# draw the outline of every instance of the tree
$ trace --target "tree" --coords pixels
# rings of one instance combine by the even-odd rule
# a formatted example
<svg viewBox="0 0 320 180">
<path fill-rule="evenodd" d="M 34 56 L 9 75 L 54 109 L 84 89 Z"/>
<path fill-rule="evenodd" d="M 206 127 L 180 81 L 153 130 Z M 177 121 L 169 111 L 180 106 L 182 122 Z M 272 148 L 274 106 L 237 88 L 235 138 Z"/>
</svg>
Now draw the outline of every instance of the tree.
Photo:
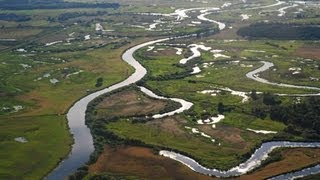
<svg viewBox="0 0 320 180">
<path fill-rule="evenodd" d="M 219 102 L 218 105 L 218 112 L 221 114 L 223 114 L 225 110 L 225 107 L 223 103 L 221 102 Z"/>
<path fill-rule="evenodd" d="M 267 105 L 276 105 L 281 104 L 281 101 L 275 96 L 269 93 L 264 93 L 263 96 L 263 103 Z"/>
<path fill-rule="evenodd" d="M 257 100 L 258 98 L 256 91 L 257 90 L 252 90 L 250 96 L 253 100 Z"/>
<path fill-rule="evenodd" d="M 252 113 L 257 117 L 262 119 L 266 118 L 267 114 L 262 108 L 257 107 L 257 108 L 252 109 Z"/>
<path fill-rule="evenodd" d="M 96 86 L 97 87 L 101 87 L 103 83 L 103 77 L 102 79 L 101 77 L 97 79 L 95 87 Z"/>
</svg>

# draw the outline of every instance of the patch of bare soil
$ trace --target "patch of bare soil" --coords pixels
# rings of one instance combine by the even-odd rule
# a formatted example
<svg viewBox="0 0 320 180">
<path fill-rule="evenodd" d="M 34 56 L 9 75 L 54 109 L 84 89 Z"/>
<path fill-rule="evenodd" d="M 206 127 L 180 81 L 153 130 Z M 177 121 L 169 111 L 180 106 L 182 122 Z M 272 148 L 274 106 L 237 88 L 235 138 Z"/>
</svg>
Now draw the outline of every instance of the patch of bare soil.
<svg viewBox="0 0 320 180">
<path fill-rule="evenodd" d="M 294 55 L 304 58 L 307 58 L 316 59 L 320 60 L 320 47 L 312 46 L 305 46 L 298 48 L 294 53 Z"/>
<path fill-rule="evenodd" d="M 140 92 L 130 89 L 132 90 L 125 90 L 121 92 L 117 93 L 105 98 L 103 101 L 98 104 L 97 108 L 98 116 L 134 116 L 153 114 L 157 113 L 164 108 L 167 103 L 166 101 L 153 99 Z"/>
<path fill-rule="evenodd" d="M 212 137 L 216 139 L 218 139 L 222 140 L 226 143 L 235 145 L 240 148 L 244 148 L 248 147 L 248 143 L 241 137 L 241 130 L 237 128 L 225 126 L 220 126 L 217 128 L 214 129 L 210 126 L 212 125 L 203 125 L 199 126 L 199 129 Z"/>
<path fill-rule="evenodd" d="M 184 123 L 187 121 L 177 116 L 171 116 L 173 117 L 168 117 L 163 119 L 150 121 L 145 124 L 147 125 L 154 128 L 160 129 L 171 134 L 178 135 L 180 135 L 185 134 L 185 130 L 184 132 L 181 128 Z"/>
<path fill-rule="evenodd" d="M 193 171 L 187 167 L 176 161 L 154 154 L 151 149 L 147 148 L 131 146 L 119 146 L 115 148 L 110 147 L 106 146 L 104 151 L 98 159 L 97 162 L 89 167 L 89 172 L 94 174 L 105 173 L 109 173 L 134 176 L 145 179 L 168 179 L 199 180 L 203 180 L 212 179 L 211 177 L 205 176 L 197 173 Z"/>
</svg>

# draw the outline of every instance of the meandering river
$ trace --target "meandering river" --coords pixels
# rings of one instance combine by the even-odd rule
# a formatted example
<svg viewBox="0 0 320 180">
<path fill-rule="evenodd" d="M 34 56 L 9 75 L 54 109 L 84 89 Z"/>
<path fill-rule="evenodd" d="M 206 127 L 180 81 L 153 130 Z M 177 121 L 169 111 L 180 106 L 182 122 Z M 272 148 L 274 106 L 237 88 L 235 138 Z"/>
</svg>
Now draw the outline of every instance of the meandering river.
<svg viewBox="0 0 320 180">
<path fill-rule="evenodd" d="M 46 178 L 49 180 L 54 180 L 63 179 L 74 172 L 80 167 L 84 165 L 88 161 L 91 154 L 94 150 L 93 139 L 89 128 L 85 124 L 85 114 L 88 104 L 97 97 L 101 95 L 112 91 L 129 85 L 135 83 L 140 80 L 146 75 L 147 71 L 133 56 L 133 53 L 140 48 L 164 41 L 169 40 L 169 38 L 164 38 L 166 39 L 161 39 L 144 43 L 133 47 L 129 49 L 122 55 L 122 59 L 130 65 L 135 68 L 135 72 L 128 78 L 121 82 L 99 91 L 93 93 L 89 95 L 84 97 L 75 103 L 69 110 L 67 114 L 68 126 L 69 124 L 70 132 L 73 135 L 74 143 L 71 151 L 67 158 L 60 163 L 57 168 L 52 171 Z"/>
<path fill-rule="evenodd" d="M 124 52 L 122 59 L 134 68 L 135 72 L 129 77 L 123 81 L 101 90 L 88 95 L 76 102 L 69 110 L 67 114 L 68 123 L 70 131 L 73 136 L 74 140 L 70 154 L 45 178 L 51 180 L 63 179 L 74 172 L 88 161 L 91 154 L 94 150 L 93 139 L 89 128 L 85 124 L 85 114 L 88 104 L 97 97 L 101 95 L 129 85 L 135 83 L 140 80 L 146 75 L 147 71 L 133 56 L 134 52 L 141 48 L 161 42 L 169 40 L 171 38 L 165 38 L 144 43 L 133 47 Z M 224 177 L 237 176 L 248 172 L 259 166 L 263 160 L 267 158 L 269 153 L 275 148 L 282 147 L 320 147 L 320 143 L 298 142 L 292 142 L 283 141 L 279 142 L 271 142 L 263 143 L 259 149 L 257 149 L 247 161 L 227 171 L 222 171 L 215 169 L 210 169 L 202 166 L 194 160 L 186 156 L 170 151 L 160 151 L 160 154 L 180 162 L 197 172 L 213 176 Z M 273 66 L 273 64 L 268 62 L 264 62 L 263 66 L 247 74 L 247 77 L 262 83 L 284 87 L 310 89 L 313 90 L 320 90 L 320 88 L 315 87 L 299 86 L 270 82 L 257 76 L 257 73 L 264 71 Z M 170 99 L 182 103 L 182 108 L 172 112 L 165 114 L 169 116 L 183 111 L 191 107 L 192 103 L 179 99 Z M 320 169 L 317 165 L 316 168 L 307 168 L 303 171 L 298 171 L 299 176 L 305 176 L 314 173 L 320 173 Z M 159 98 L 165 98 L 156 95 L 151 91 L 141 87 L 141 90 L 147 94 Z M 219 28 L 222 29 L 226 26 L 222 23 L 220 25 L 217 21 L 209 20 L 219 24 Z M 205 14 L 199 16 L 201 20 L 206 20 Z M 278 3 L 267 7 L 279 5 L 284 2 L 278 1 Z M 288 174 L 283 177 L 291 177 L 293 174 Z M 157 115 L 157 117 L 162 117 L 162 115 Z"/>
</svg>

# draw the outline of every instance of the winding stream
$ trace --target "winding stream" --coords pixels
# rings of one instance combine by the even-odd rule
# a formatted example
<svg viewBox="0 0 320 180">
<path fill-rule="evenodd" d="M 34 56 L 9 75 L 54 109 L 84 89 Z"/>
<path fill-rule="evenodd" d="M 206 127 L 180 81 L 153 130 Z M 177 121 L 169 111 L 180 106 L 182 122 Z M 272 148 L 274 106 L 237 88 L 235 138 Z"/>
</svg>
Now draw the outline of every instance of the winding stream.
<svg viewBox="0 0 320 180">
<path fill-rule="evenodd" d="M 293 85 L 289 84 L 279 83 L 271 82 L 265 79 L 259 77 L 258 75 L 259 73 L 267 70 L 274 66 L 274 64 L 270 62 L 262 61 L 260 61 L 264 64 L 261 67 L 246 74 L 247 77 L 253 80 L 257 81 L 261 83 L 277 86 L 291 88 L 307 89 L 320 91 L 320 88 L 316 87 L 306 86 Z"/>
<path fill-rule="evenodd" d="M 287 148 L 296 148 L 300 147 L 311 148 L 320 148 L 320 142 L 300 142 L 278 141 L 268 142 L 262 144 L 260 148 L 257 149 L 247 161 L 241 164 L 226 171 L 221 171 L 217 169 L 210 169 L 205 167 L 201 165 L 193 159 L 188 157 L 181 154 L 170 151 L 163 150 L 158 153 L 161 155 L 167 157 L 180 162 L 184 164 L 194 171 L 204 174 L 212 176 L 221 177 L 226 177 L 239 176 L 247 173 L 251 171 L 260 166 L 262 162 L 270 156 L 267 155 L 276 148 L 284 147 Z M 246 74 L 247 77 L 256 81 L 266 84 L 274 85 L 282 87 L 295 88 L 316 90 L 320 90 L 318 87 L 302 86 L 293 85 L 281 83 L 277 83 L 271 82 L 265 79 L 258 77 L 258 73 L 265 71 L 274 66 L 272 62 L 261 61 L 264 65 Z M 318 173 L 320 172 L 320 165 L 309 168 L 306 168 L 296 172 L 285 174 L 271 178 L 274 179 L 291 179 L 297 177 L 303 177 L 307 175 Z M 305 94 L 299 95 L 302 96 L 309 96 L 320 95 L 319 94 Z M 290 96 L 290 94 L 278 94 L 281 95 L 285 95 Z M 299 96 L 298 94 L 292 94 L 292 96 Z"/>
<path fill-rule="evenodd" d="M 280 142 L 274 141 L 276 142 L 267 142 L 262 144 L 260 148 L 257 149 L 248 160 L 235 167 L 230 169 L 226 171 L 222 171 L 215 169 L 210 169 L 203 166 L 194 160 L 186 156 L 171 151 L 167 151 L 163 150 L 159 152 L 159 154 L 172 159 L 180 162 L 184 164 L 190 168 L 194 171 L 204 174 L 212 176 L 220 177 L 224 177 L 239 176 L 247 173 L 260 166 L 263 160 L 268 159 L 268 154 L 276 148 L 284 147 L 291 148 L 305 147 L 314 148 L 320 148 L 320 142 L 311 143 L 307 142 L 298 142 L 278 141 Z"/>
<path fill-rule="evenodd" d="M 157 114 L 152 116 L 152 118 L 157 119 L 162 118 L 168 116 L 172 116 L 176 114 L 181 113 L 186 110 L 190 109 L 193 105 L 193 103 L 186 101 L 182 99 L 176 98 L 168 98 L 160 96 L 159 96 L 155 94 L 150 90 L 144 87 L 139 87 L 142 92 L 149 96 L 153 98 L 165 100 L 171 100 L 180 103 L 182 106 L 179 108 L 173 111 L 161 114 Z"/>
</svg>

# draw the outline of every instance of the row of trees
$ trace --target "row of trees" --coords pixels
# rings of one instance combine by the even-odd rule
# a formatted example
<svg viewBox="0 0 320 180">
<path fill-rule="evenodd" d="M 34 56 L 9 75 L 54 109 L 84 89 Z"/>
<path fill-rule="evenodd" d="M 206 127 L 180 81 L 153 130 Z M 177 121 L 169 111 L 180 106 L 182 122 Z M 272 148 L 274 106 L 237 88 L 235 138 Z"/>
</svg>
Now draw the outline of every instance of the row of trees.
<svg viewBox="0 0 320 180">
<path fill-rule="evenodd" d="M 62 0 L 1 0 L 0 3 L 0 9 L 5 10 L 19 10 L 40 9 L 57 9 L 76 8 L 118 8 L 121 6 L 117 3 L 90 3 L 70 2 L 66 2 Z"/>
<path fill-rule="evenodd" d="M 238 34 L 245 37 L 254 38 L 266 38 L 273 39 L 294 40 L 292 39 L 301 40 L 319 40 L 320 38 L 320 27 L 312 25 L 291 24 L 273 23 L 256 23 L 249 26 L 245 27 L 239 29 L 237 33 Z"/>
<path fill-rule="evenodd" d="M 31 20 L 30 16 L 24 15 L 19 15 L 12 13 L 1 13 L 0 16 L 0 20 L 9 21 L 11 21 L 22 22 Z"/>
<path fill-rule="evenodd" d="M 98 11 L 96 12 L 69 12 L 60 14 L 57 19 L 59 20 L 57 21 L 65 21 L 69 19 L 83 16 L 101 16 L 109 13 L 105 11 Z"/>
</svg>

